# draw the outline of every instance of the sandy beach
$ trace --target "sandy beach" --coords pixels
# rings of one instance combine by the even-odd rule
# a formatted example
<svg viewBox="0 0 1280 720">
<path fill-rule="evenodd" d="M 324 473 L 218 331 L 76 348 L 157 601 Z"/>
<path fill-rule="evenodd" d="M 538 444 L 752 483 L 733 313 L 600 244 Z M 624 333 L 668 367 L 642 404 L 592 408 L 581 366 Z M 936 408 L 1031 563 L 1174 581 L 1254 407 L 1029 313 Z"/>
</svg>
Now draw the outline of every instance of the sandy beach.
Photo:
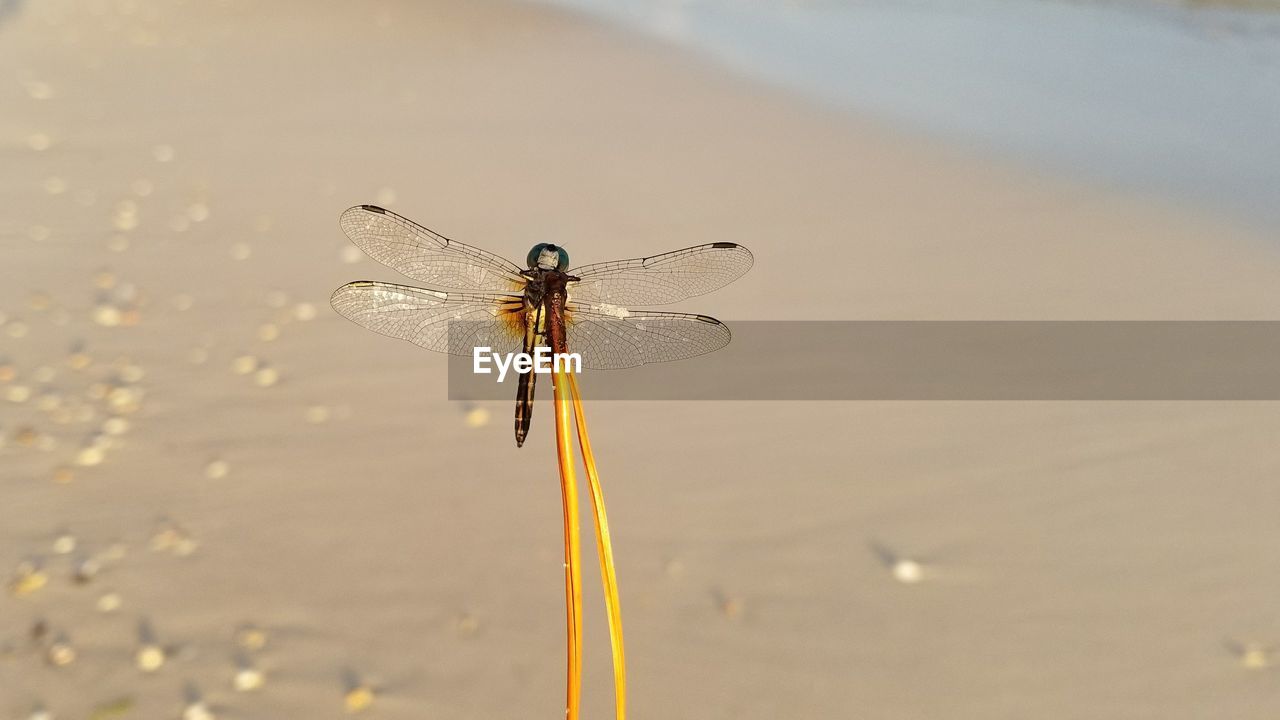
<svg viewBox="0 0 1280 720">
<path fill-rule="evenodd" d="M 376 694 L 367 716 L 386 718 L 559 718 L 563 709 L 562 537 L 550 405 L 543 401 L 524 449 L 512 443 L 509 402 L 484 405 L 491 419 L 446 399 L 445 358 L 361 329 L 330 310 L 329 293 L 350 279 L 408 281 L 353 250 L 335 222 L 345 207 L 376 202 L 447 235 L 518 260 L 538 241 L 563 244 L 577 265 L 725 240 L 749 246 L 756 265 L 743 280 L 678 308 L 735 319 L 1280 319 L 1280 254 L 1274 238 L 1184 207 L 1047 177 L 832 110 L 738 77 L 694 54 L 571 14 L 524 3 L 59 1 L 26 3 L 0 20 L 0 571 L 0 718 L 27 718 L 41 706 L 58 718 L 179 717 L 197 697 L 220 718 L 342 717 L 347 691 L 365 683 Z M 1235 645 L 1280 643 L 1277 410 L 1272 403 L 978 403 L 600 402 L 587 405 L 615 535 L 635 718 L 1270 718 L 1280 711 L 1280 682 Z M 608 642 L 593 560 L 588 554 L 586 718 L 610 716 Z M 261 670 L 263 687 L 237 692 L 238 669 Z M 894 574 L 891 556 L 919 561 L 923 574 Z"/>
</svg>

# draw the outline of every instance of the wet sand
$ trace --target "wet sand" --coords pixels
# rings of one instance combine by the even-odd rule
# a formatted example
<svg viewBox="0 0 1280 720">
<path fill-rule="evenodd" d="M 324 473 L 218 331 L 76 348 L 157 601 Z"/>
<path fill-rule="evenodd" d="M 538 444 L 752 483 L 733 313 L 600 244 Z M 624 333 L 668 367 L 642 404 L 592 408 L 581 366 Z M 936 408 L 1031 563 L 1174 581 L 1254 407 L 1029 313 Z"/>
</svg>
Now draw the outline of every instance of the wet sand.
<svg viewBox="0 0 1280 720">
<path fill-rule="evenodd" d="M 1043 177 L 825 110 L 728 75 L 693 55 L 525 4 L 152 3 L 27 4 L 0 27 L 0 221 L 5 281 L 0 287 L 0 385 L 0 564 L 14 579 L 0 599 L 0 713 L 23 718 L 41 703 L 58 717 L 179 716 L 194 699 L 224 717 L 341 716 L 346 693 L 368 683 L 376 717 L 560 717 L 563 687 L 561 536 L 549 405 L 540 404 L 529 441 L 517 452 L 505 402 L 478 429 L 445 394 L 444 358 L 364 331 L 328 309 L 329 292 L 349 279 L 404 279 L 349 250 L 335 219 L 350 204 L 378 202 L 450 236 L 519 259 L 534 242 L 557 241 L 581 264 L 728 239 L 753 249 L 757 266 L 737 284 L 684 306 L 725 319 L 1248 319 L 1280 317 L 1280 258 L 1268 240 L 1209 217 Z M 1264 403 L 689 403 L 589 403 L 591 429 L 609 501 L 623 597 L 634 717 L 699 718 L 858 717 L 1273 717 L 1280 693 L 1256 652 L 1234 655 L 1226 643 L 1279 642 L 1274 407 Z M 611 704 L 606 636 L 594 569 L 588 567 L 587 717 L 606 717 Z M 246 663 L 264 671 L 264 687 L 239 693 L 234 679 Z M 261 649 L 236 632 L 247 622 L 267 633 Z"/>
</svg>

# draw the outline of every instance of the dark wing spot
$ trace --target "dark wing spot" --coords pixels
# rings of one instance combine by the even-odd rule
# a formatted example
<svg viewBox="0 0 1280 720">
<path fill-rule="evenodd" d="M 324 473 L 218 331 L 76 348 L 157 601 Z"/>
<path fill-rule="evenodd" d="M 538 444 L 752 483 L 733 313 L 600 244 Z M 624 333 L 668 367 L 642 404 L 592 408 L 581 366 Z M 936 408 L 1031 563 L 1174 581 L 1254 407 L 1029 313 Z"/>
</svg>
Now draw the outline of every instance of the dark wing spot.
<svg viewBox="0 0 1280 720">
<path fill-rule="evenodd" d="M 739 247 L 739 245 L 735 243 L 731 242 L 716 242 L 711 245 L 715 248 L 720 249 L 729 249 Z"/>
<path fill-rule="evenodd" d="M 382 214 L 386 214 L 388 212 L 386 210 L 378 206 L 372 205 L 361 205 L 361 208 L 366 211 L 371 212 Z"/>
</svg>

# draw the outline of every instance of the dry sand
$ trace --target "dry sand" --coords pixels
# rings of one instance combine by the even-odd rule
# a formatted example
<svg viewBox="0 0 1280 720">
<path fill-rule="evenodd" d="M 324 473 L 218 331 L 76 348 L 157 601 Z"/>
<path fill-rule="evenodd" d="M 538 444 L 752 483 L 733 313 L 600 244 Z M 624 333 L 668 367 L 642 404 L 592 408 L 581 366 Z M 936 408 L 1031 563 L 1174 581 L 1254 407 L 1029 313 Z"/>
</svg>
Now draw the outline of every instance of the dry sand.
<svg viewBox="0 0 1280 720">
<path fill-rule="evenodd" d="M 328 293 L 347 279 L 401 279 L 370 260 L 347 264 L 336 215 L 352 203 L 377 202 L 458 238 L 517 259 L 536 241 L 562 242 L 580 264 L 725 239 L 749 245 L 758 262 L 746 279 L 688 306 L 727 319 L 1278 318 L 1280 259 L 1268 240 L 1177 208 L 1033 175 L 823 110 L 728 75 L 695 56 L 522 3 L 32 2 L 0 28 L 0 237 L 3 241 L 0 350 L 17 375 L 1 385 L 0 450 L 0 570 L 42 557 L 48 584 L 0 597 L 0 717 L 25 717 L 38 702 L 63 719 L 128 699 L 127 717 L 178 717 L 193 691 L 228 718 L 339 717 L 350 673 L 380 688 L 370 713 L 385 718 L 559 718 L 563 689 L 561 535 L 549 406 L 542 404 L 527 446 L 514 448 L 507 404 L 492 404 L 493 422 L 474 430 L 445 395 L 444 359 L 357 328 L 327 308 Z M 596 403 L 588 408 L 615 529 L 636 718 L 1268 718 L 1280 711 L 1278 676 L 1245 669 L 1223 641 L 1280 641 L 1275 405 L 1262 403 Z M 602 606 L 589 568 L 587 718 L 608 717 L 611 699 Z M 249 621 L 268 630 L 267 647 L 247 653 L 268 678 L 257 693 L 235 692 L 236 627 Z M 898 583 L 870 543 L 924 560 L 922 583 Z M 170 657 L 152 674 L 135 667 L 143 619 Z M 43 654 L 62 633 L 79 653 L 68 667 L 50 666 Z M 103 569 L 85 585 L 70 580 L 76 558 L 99 558 Z M 122 435 L 91 439 L 113 412 L 131 424 Z M 155 535 L 160 516 L 179 523 L 191 542 Z M 232 371 L 249 354 L 279 374 L 252 375 Z M 69 556 L 53 549 L 63 528 L 79 539 Z M 72 343 L 82 342 L 89 366 L 69 367 Z M 120 594 L 114 613 L 95 608 L 108 592 Z"/>
</svg>

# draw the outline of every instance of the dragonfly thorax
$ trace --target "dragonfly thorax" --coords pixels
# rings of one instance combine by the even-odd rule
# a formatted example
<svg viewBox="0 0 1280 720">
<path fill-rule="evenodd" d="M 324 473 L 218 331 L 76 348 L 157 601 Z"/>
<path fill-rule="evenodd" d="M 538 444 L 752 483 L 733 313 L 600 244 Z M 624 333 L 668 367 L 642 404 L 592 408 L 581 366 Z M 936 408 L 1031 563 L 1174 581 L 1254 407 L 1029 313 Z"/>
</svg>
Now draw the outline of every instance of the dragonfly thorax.
<svg viewBox="0 0 1280 720">
<path fill-rule="evenodd" d="M 528 256 L 527 263 L 530 270 L 557 270 L 562 272 L 567 270 L 569 262 L 568 254 L 563 248 L 553 244 L 541 243 L 532 248 Z"/>
</svg>

